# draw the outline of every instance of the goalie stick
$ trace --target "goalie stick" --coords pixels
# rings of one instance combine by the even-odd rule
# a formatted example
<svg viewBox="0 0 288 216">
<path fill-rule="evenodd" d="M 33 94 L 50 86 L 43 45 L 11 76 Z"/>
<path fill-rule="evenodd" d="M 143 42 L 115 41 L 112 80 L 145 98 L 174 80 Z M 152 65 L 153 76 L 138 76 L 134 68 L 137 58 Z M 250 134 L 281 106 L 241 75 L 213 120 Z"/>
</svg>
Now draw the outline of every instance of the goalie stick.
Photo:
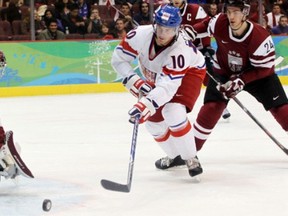
<svg viewBox="0 0 288 216">
<path fill-rule="evenodd" d="M 256 118 L 241 102 L 237 97 L 233 97 L 232 99 L 236 102 L 247 115 L 263 130 L 282 151 L 287 155 L 288 155 L 288 149 L 283 146 L 266 128 L 259 122 Z M 206 72 L 213 81 L 217 83 L 215 84 L 220 84 L 219 80 L 218 82 L 206 69 Z"/>
<path fill-rule="evenodd" d="M 9 151 L 16 166 L 18 174 L 20 174 L 28 178 L 34 178 L 33 174 L 32 173 L 22 159 L 17 150 L 14 143 L 13 138 L 13 132 L 11 131 L 7 131 L 6 134 L 6 143 Z"/>
<path fill-rule="evenodd" d="M 135 158 L 135 154 L 137 139 L 139 123 L 139 117 L 136 117 L 133 129 L 131 145 L 130 154 L 129 165 L 128 169 L 127 184 L 122 184 L 112 181 L 104 179 L 101 180 L 101 184 L 105 189 L 113 191 L 124 192 L 129 193 L 131 189 L 132 180 L 133 174 L 134 162 Z"/>
</svg>

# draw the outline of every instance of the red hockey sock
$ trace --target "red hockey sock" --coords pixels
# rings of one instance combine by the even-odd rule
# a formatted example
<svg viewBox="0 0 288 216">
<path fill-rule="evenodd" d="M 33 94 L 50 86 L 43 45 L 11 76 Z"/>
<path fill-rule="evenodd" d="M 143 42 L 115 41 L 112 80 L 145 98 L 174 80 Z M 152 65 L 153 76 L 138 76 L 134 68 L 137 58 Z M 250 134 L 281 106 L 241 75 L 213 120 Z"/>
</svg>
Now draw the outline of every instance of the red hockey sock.
<svg viewBox="0 0 288 216">
<path fill-rule="evenodd" d="M 197 117 L 196 122 L 193 126 L 194 128 L 194 132 L 197 151 L 199 151 L 202 147 L 218 121 L 221 116 L 224 109 L 225 109 L 226 105 L 224 102 L 220 101 L 216 102 L 209 102 L 203 105 L 200 110 Z"/>
<path fill-rule="evenodd" d="M 279 107 L 273 108 L 270 111 L 271 113 L 277 121 L 286 132 L 288 132 L 288 104 L 285 104 Z"/>
</svg>

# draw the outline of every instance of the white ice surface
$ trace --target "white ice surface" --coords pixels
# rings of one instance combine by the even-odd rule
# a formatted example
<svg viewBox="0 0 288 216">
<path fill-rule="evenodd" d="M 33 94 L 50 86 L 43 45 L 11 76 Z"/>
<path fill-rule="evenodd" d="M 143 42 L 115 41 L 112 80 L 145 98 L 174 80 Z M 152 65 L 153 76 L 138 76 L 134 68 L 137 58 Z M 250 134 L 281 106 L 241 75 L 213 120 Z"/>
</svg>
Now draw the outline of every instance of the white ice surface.
<svg viewBox="0 0 288 216">
<path fill-rule="evenodd" d="M 5 129 L 14 131 L 14 139 L 19 142 L 22 148 L 22 157 L 35 176 L 35 180 L 20 177 L 18 183 L 1 178 L 0 187 L 0 216 L 38 216 L 42 215 L 61 216 L 147 216 L 151 215 L 184 216 L 288 216 L 288 157 L 248 116 L 235 102 L 231 101 L 228 106 L 232 116 L 229 122 L 221 119 L 210 137 L 198 155 L 204 170 L 200 183 L 194 183 L 189 176 L 186 167 L 165 171 L 155 170 L 154 161 L 165 155 L 155 143 L 142 124 L 139 129 L 132 189 L 129 194 L 107 191 L 101 187 L 100 180 L 104 178 L 126 184 L 132 129 L 132 125 L 128 123 L 128 110 L 136 100 L 128 93 L 108 93 L 106 94 L 89 94 L 61 96 L 26 97 L 4 98 L 0 99 L 0 116 Z M 288 148 L 288 136 L 273 119 L 252 97 L 243 92 L 237 97 L 253 114 L 282 144 Z M 44 199 L 52 199 L 52 208 L 50 212 L 43 212 L 41 206 Z M 194 110 L 189 116 L 192 122 L 195 118 L 203 99 L 203 91 Z"/>
</svg>

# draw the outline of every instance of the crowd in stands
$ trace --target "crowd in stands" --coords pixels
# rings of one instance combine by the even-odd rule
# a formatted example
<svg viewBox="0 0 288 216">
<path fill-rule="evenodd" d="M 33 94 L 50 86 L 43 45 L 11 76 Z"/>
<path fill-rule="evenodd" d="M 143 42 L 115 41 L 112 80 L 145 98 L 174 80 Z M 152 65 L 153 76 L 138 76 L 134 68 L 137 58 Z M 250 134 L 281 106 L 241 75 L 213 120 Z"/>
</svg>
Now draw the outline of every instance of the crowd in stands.
<svg viewBox="0 0 288 216">
<path fill-rule="evenodd" d="M 124 38 L 128 31 L 138 25 L 151 24 L 152 17 L 151 12 L 157 8 L 160 4 L 169 2 L 169 0 L 154 0 L 152 5 L 148 1 L 134 0 L 35 0 L 34 21 L 31 26 L 31 17 L 29 3 L 31 1 L 21 0 L 9 0 L 11 1 L 0 0 L 1 7 L 0 8 L 0 41 L 11 40 L 31 40 L 31 27 L 35 29 L 35 38 L 38 40 L 53 40 L 76 39 L 119 39 Z M 250 0 L 251 9 L 250 14 L 250 20 L 260 23 L 264 27 L 273 34 L 278 35 L 287 35 L 288 31 L 287 14 L 288 16 L 288 0 L 263 0 L 263 5 L 259 12 L 258 0 Z M 200 4 L 210 16 L 215 16 L 222 8 L 224 0 L 187 0 L 187 3 Z"/>
</svg>

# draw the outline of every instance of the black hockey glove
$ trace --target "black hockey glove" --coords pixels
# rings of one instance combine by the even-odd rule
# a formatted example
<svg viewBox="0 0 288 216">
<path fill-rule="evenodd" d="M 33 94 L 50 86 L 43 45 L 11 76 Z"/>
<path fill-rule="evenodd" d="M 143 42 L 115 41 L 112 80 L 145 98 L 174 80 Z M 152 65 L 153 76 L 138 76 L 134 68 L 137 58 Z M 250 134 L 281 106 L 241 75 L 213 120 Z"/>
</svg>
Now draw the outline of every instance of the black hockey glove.
<svg viewBox="0 0 288 216">
<path fill-rule="evenodd" d="M 204 48 L 200 50 L 202 54 L 206 57 L 208 57 L 212 58 L 212 57 L 215 53 L 215 51 L 212 47 L 208 46 L 206 47 L 204 47 Z"/>
</svg>

